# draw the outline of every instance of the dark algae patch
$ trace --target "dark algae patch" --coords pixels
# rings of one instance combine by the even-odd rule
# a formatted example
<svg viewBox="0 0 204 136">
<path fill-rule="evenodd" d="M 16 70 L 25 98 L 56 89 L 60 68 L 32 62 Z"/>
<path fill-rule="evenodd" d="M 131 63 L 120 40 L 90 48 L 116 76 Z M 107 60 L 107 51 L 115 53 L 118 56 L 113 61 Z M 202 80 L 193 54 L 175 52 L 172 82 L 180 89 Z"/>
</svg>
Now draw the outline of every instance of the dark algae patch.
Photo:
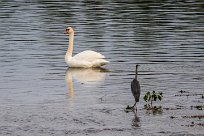
<svg viewBox="0 0 204 136">
<path fill-rule="evenodd" d="M 192 127 L 199 126 L 204 127 L 204 123 L 197 123 L 191 122 L 191 124 L 187 125 L 183 125 L 181 126 Z"/>
<path fill-rule="evenodd" d="M 202 93 L 197 93 L 186 91 L 180 90 L 182 91 L 178 91 L 178 93 L 174 95 L 177 96 L 187 96 L 185 97 L 194 96 L 200 96 L 199 99 L 204 99 L 204 94 Z"/>
<path fill-rule="evenodd" d="M 190 116 L 181 116 L 184 118 L 193 118 L 204 119 L 204 115 L 194 115 Z"/>
</svg>

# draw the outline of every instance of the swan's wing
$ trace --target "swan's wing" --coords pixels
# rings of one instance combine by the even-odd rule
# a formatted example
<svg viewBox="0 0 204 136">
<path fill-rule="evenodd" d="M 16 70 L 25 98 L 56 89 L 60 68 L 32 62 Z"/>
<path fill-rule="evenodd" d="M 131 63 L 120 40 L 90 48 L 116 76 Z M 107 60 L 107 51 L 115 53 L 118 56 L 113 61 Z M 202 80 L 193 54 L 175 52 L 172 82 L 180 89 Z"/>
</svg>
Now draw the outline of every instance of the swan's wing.
<svg viewBox="0 0 204 136">
<path fill-rule="evenodd" d="M 78 54 L 77 54 L 73 57 L 76 61 L 77 60 L 90 61 L 88 62 L 95 61 L 97 59 L 104 59 L 105 57 L 105 56 L 101 54 L 94 51 L 88 50 L 82 52 Z"/>
</svg>

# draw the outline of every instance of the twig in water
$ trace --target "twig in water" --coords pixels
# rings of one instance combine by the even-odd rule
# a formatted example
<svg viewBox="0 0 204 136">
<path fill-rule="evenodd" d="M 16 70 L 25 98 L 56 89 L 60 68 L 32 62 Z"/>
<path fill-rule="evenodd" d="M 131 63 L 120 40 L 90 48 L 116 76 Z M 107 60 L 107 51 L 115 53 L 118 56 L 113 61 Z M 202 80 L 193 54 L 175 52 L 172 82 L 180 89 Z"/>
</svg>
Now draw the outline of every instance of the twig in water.
<svg viewBox="0 0 204 136">
<path fill-rule="evenodd" d="M 104 95 L 98 99 L 102 100 L 100 101 L 103 101 L 103 99 L 106 95 L 107 94 Z"/>
</svg>

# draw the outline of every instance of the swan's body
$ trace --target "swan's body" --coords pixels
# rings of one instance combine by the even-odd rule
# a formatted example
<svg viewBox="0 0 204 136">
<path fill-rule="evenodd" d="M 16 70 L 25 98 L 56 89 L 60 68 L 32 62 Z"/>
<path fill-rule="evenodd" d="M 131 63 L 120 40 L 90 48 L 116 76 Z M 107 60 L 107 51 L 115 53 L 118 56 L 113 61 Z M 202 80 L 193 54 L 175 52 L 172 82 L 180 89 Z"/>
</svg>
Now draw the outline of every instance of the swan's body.
<svg viewBox="0 0 204 136">
<path fill-rule="evenodd" d="M 68 27 L 65 32 L 65 33 L 69 33 L 69 42 L 67 51 L 65 56 L 65 60 L 69 67 L 82 67 L 86 68 L 91 67 L 100 67 L 109 63 L 109 61 L 105 60 L 105 56 L 97 52 L 89 50 L 84 51 L 80 53 L 79 53 L 72 57 L 73 48 L 74 36 L 74 32 L 72 28 L 70 27 Z"/>
</svg>

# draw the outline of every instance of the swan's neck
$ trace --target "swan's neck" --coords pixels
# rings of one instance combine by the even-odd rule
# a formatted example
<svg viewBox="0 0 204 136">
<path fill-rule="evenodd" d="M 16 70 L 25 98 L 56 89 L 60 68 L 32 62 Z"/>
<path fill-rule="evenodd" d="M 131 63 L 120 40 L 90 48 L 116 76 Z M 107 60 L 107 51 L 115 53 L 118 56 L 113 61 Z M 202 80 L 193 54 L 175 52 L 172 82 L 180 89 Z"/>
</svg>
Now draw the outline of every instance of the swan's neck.
<svg viewBox="0 0 204 136">
<path fill-rule="evenodd" d="M 74 36 L 74 32 L 70 34 L 69 35 L 69 39 L 68 48 L 66 54 L 66 55 L 68 58 L 72 58 L 73 48 Z"/>
</svg>

